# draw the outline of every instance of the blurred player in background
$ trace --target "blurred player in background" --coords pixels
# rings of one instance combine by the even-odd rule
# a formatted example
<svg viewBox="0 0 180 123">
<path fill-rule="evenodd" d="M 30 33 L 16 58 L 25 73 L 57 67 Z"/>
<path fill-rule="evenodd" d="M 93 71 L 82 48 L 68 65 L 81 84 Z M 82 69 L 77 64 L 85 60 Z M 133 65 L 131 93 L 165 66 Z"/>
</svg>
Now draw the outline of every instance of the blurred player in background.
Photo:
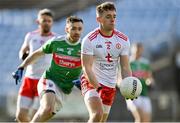
<svg viewBox="0 0 180 123">
<path fill-rule="evenodd" d="M 37 61 L 35 64 L 31 65 L 28 66 L 26 71 L 24 79 L 19 91 L 17 102 L 17 106 L 16 117 L 17 121 L 21 122 L 25 122 L 30 121 L 39 107 L 39 102 L 37 90 L 37 84 L 40 78 L 44 71 L 50 63 L 50 56 L 46 55 Z M 19 55 L 20 59 L 24 60 L 26 57 L 34 51 L 41 47 L 48 39 L 52 38 L 55 34 L 51 32 L 51 28 L 53 23 L 53 13 L 48 9 L 44 9 L 39 11 L 37 19 L 37 23 L 39 27 L 38 29 L 32 32 L 30 32 L 26 34 L 24 42 L 19 52 Z"/>
<path fill-rule="evenodd" d="M 27 67 L 28 65 L 33 63 L 33 62 L 46 54 L 53 54 L 51 63 L 50 67 L 46 70 L 38 83 L 38 93 L 40 97 L 40 106 L 38 110 L 34 116 L 31 122 L 43 122 L 48 120 L 62 108 L 63 101 L 71 92 L 74 85 L 74 81 L 78 80 L 81 73 L 81 61 L 80 56 L 81 42 L 80 37 L 82 33 L 83 29 L 83 20 L 79 18 L 74 16 L 69 16 L 66 21 L 66 25 L 65 29 L 67 34 L 63 36 L 59 36 L 54 38 L 50 40 L 40 48 L 34 52 L 24 60 L 22 64 L 18 67 L 18 69 L 15 73 L 14 78 L 18 81 L 22 80 L 21 79 L 23 69 Z"/>
<path fill-rule="evenodd" d="M 132 71 L 132 75 L 140 79 L 141 83 L 142 83 L 143 89 L 140 96 L 136 99 L 132 101 L 130 100 L 126 100 L 128 109 L 131 111 L 133 116 L 135 120 L 135 122 L 149 122 L 151 121 L 151 117 L 152 109 L 150 98 L 148 96 L 148 85 L 152 84 L 153 80 L 152 75 L 152 73 L 149 61 L 146 58 L 142 57 L 142 56 L 144 49 L 143 44 L 139 43 L 138 43 L 132 46 L 132 58 L 130 63 Z"/>
<path fill-rule="evenodd" d="M 105 122 L 107 119 L 115 96 L 116 90 L 115 88 L 117 80 L 117 72 L 119 60 L 120 58 L 120 64 L 123 78 L 131 76 L 131 71 L 129 61 L 129 57 L 130 43 L 128 37 L 119 31 L 115 29 L 116 15 L 116 9 L 113 3 L 109 2 L 105 2 L 98 6 L 97 5 L 96 12 L 97 16 L 96 18 L 99 23 L 99 28 L 97 28 L 93 31 L 88 34 L 85 37 L 82 42 L 82 62 L 83 74 L 81 78 L 81 83 L 82 93 L 84 96 L 84 100 L 87 108 L 89 112 L 89 122 Z"/>
</svg>

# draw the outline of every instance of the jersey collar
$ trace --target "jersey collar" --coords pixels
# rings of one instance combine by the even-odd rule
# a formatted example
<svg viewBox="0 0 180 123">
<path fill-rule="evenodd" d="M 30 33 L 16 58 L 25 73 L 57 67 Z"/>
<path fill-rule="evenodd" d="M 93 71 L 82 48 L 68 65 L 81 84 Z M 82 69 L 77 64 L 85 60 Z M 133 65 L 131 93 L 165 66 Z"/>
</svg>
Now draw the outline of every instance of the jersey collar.
<svg viewBox="0 0 180 123">
<path fill-rule="evenodd" d="M 113 36 L 114 32 L 114 30 L 113 30 L 111 35 L 109 36 L 107 36 L 103 34 L 102 33 L 100 30 L 101 29 L 98 29 L 100 34 L 102 34 L 100 35 L 106 38 L 111 38 Z"/>
<path fill-rule="evenodd" d="M 81 39 L 80 39 L 75 43 L 71 43 L 68 39 L 66 35 L 66 42 L 70 45 L 76 45 L 80 43 Z"/>
</svg>

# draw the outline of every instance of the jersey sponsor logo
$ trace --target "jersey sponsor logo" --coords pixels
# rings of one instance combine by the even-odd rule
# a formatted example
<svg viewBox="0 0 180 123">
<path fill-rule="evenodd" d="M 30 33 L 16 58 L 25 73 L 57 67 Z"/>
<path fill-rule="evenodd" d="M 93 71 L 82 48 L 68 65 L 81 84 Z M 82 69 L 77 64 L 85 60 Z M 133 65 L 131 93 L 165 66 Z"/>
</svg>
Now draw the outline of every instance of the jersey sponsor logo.
<svg viewBox="0 0 180 123">
<path fill-rule="evenodd" d="M 96 48 L 102 48 L 102 45 L 98 44 L 97 43 Z"/>
<path fill-rule="evenodd" d="M 64 49 L 62 48 L 57 48 L 57 51 L 62 52 L 64 52 Z"/>
<path fill-rule="evenodd" d="M 100 63 L 100 69 L 103 70 L 115 70 L 114 64 L 110 64 Z"/>
<path fill-rule="evenodd" d="M 69 56 L 67 56 L 59 55 L 55 53 L 53 55 L 53 59 L 57 65 L 61 66 L 62 67 L 72 68 L 76 68 L 81 67 L 81 62 L 80 58 Z"/>
</svg>

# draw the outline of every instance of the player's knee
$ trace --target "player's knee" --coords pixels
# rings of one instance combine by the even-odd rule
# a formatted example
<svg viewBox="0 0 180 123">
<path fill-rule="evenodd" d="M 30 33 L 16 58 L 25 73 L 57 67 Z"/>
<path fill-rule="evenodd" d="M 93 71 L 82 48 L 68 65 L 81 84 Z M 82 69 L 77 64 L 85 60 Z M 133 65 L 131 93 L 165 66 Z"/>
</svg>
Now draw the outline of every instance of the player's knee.
<svg viewBox="0 0 180 123">
<path fill-rule="evenodd" d="M 17 113 L 16 114 L 16 120 L 19 122 L 26 122 L 30 121 L 30 118 L 28 117 L 29 116 L 23 113 L 19 112 Z"/>
<path fill-rule="evenodd" d="M 54 114 L 53 111 L 54 111 L 54 107 L 50 106 L 43 106 L 45 107 L 41 108 L 41 113 L 43 113 L 45 115 L 50 116 Z"/>
</svg>

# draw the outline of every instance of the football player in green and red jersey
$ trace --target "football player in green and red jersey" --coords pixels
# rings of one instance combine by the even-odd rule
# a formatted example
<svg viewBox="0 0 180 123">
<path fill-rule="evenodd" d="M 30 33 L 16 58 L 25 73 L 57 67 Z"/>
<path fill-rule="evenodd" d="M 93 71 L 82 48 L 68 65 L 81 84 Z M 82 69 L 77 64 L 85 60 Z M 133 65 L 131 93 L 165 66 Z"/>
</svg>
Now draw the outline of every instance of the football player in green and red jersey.
<svg viewBox="0 0 180 123">
<path fill-rule="evenodd" d="M 132 112 L 133 116 L 134 116 L 135 122 L 151 122 L 152 107 L 150 99 L 148 96 L 148 85 L 153 84 L 152 81 L 153 83 L 152 73 L 149 61 L 146 58 L 142 57 L 142 56 L 144 49 L 143 44 L 139 43 L 138 43 L 133 46 L 135 47 L 132 47 L 132 58 L 130 62 L 131 67 L 132 71 L 132 75 L 136 77 L 141 81 L 143 88 L 140 96 L 136 99 L 132 101 L 130 100 L 126 100 L 127 105 L 128 109 Z"/>
<path fill-rule="evenodd" d="M 27 57 L 19 66 L 17 71 L 15 72 L 14 77 L 17 81 L 21 81 L 23 70 L 25 68 L 30 64 L 34 62 L 39 58 L 45 55 L 46 54 L 52 54 L 52 59 L 50 67 L 45 71 L 40 80 L 38 83 L 38 93 L 40 97 L 40 106 L 38 110 L 34 116 L 31 122 L 42 122 L 46 121 L 59 111 L 62 106 L 63 99 L 70 94 L 74 85 L 74 81 L 78 80 L 81 73 L 81 63 L 80 56 L 81 42 L 80 37 L 82 33 L 83 29 L 83 20 L 79 18 L 74 16 L 67 17 L 65 30 L 67 34 L 63 36 L 59 36 L 49 40 L 40 48 Z"/>
</svg>

